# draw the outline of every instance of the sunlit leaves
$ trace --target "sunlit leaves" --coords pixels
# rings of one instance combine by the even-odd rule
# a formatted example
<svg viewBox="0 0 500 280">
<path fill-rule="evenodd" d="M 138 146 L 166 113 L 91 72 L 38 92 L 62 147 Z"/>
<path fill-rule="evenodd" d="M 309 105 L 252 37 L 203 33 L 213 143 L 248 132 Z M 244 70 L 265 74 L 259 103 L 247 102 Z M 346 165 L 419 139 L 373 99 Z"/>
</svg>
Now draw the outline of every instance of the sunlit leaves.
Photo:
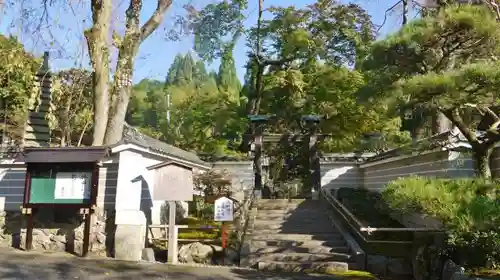
<svg viewBox="0 0 500 280">
<path fill-rule="evenodd" d="M 79 138 L 80 135 L 91 131 L 92 126 L 93 110 L 92 77 L 90 72 L 82 69 L 71 69 L 58 72 L 53 78 L 52 97 L 52 104 L 51 117 L 53 117 L 53 122 L 52 126 L 54 137 L 61 139 L 60 144 L 77 144 L 79 140 L 71 141 Z"/>
<path fill-rule="evenodd" d="M 23 45 L 20 44 L 16 38 L 12 37 L 8 38 L 0 35 L 0 110 L 6 110 L 6 114 L 1 114 L 7 118 L 7 124 L 13 126 L 8 128 L 8 134 L 15 139 L 22 137 L 22 133 L 27 115 L 27 111 L 29 104 L 36 105 L 39 94 L 35 85 L 35 76 L 40 66 L 40 60 L 25 51 Z"/>
<path fill-rule="evenodd" d="M 498 90 L 500 87 L 500 64 L 491 62 L 489 63 L 485 62 L 483 63 L 470 64 L 458 69 L 441 73 L 432 72 L 424 75 L 415 76 L 402 84 L 403 91 L 412 96 L 412 101 L 431 105 L 439 107 L 443 110 L 448 110 L 452 108 L 460 108 L 467 104 L 478 104 L 488 106 L 496 105 L 500 104 Z"/>
<path fill-rule="evenodd" d="M 374 38 L 373 25 L 368 14 L 356 4 L 340 4 L 334 1 L 321 0 L 300 10 L 294 7 L 273 7 L 268 10 L 272 13 L 272 19 L 263 21 L 260 36 L 264 41 L 267 57 L 292 58 L 299 60 L 314 60 L 318 58 L 325 60 L 329 63 L 354 65 L 358 57 L 363 56 L 366 48 Z M 249 45 L 251 46 L 257 37 L 258 28 L 252 28 L 250 32 L 250 38 Z"/>
<path fill-rule="evenodd" d="M 191 28 L 195 34 L 194 49 L 204 60 L 211 61 L 221 56 L 227 44 L 233 40 L 233 37 L 243 32 L 243 23 L 244 17 L 243 12 L 246 6 L 246 1 L 236 0 L 231 1 L 225 0 L 215 4 L 209 4 L 199 11 L 192 10 L 190 20 Z"/>
</svg>

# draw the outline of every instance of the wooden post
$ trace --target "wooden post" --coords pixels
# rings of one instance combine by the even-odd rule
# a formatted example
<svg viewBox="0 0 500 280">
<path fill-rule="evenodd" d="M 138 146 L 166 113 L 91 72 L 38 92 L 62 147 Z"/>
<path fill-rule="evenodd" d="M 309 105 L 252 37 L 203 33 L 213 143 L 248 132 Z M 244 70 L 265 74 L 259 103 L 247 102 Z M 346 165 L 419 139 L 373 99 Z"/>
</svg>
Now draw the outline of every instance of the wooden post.
<svg viewBox="0 0 500 280">
<path fill-rule="evenodd" d="M 34 214 L 31 208 L 27 208 L 29 209 L 26 209 L 27 222 L 26 233 L 26 240 L 25 249 L 26 251 L 30 251 L 32 248 L 33 234 L 33 230 Z"/>
<path fill-rule="evenodd" d="M 91 220 L 91 214 L 90 209 L 83 209 L 84 213 L 85 220 L 84 225 L 83 238 L 82 257 L 86 257 L 88 254 L 90 246 L 90 240 Z"/>
<path fill-rule="evenodd" d="M 176 222 L 176 202 L 174 201 L 168 201 L 169 206 L 169 210 L 168 233 L 168 262 L 172 264 L 174 264 L 178 263 L 178 246 Z"/>
<path fill-rule="evenodd" d="M 227 233 L 224 220 L 223 222 L 222 220 L 221 225 L 221 236 L 222 254 L 222 263 L 224 266 L 225 258 L 227 243 Z"/>
</svg>

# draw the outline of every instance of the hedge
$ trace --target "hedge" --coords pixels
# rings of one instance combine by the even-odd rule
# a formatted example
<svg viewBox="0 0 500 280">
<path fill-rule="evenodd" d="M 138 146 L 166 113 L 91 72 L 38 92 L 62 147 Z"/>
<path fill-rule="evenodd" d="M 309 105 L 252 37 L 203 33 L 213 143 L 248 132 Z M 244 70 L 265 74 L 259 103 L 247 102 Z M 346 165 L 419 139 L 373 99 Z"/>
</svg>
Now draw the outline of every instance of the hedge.
<svg viewBox="0 0 500 280">
<path fill-rule="evenodd" d="M 481 179 L 440 179 L 416 177 L 409 177 L 396 180 L 388 184 L 382 193 L 382 197 L 391 209 L 404 213 L 423 213 L 439 219 L 444 223 L 448 237 L 447 241 L 448 247 L 446 253 L 456 262 L 467 267 L 474 268 L 480 267 L 495 268 L 500 267 L 500 181 L 488 181 Z"/>
</svg>

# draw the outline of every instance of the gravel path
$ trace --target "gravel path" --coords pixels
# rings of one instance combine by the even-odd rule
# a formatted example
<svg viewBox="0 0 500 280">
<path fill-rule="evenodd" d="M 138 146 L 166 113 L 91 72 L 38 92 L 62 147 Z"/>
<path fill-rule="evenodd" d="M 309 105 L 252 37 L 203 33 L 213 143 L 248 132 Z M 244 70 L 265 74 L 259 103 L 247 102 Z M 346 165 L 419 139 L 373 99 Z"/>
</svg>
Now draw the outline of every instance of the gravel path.
<svg viewBox="0 0 500 280">
<path fill-rule="evenodd" d="M 319 280 L 334 279 L 336 277 L 298 274 L 292 274 L 264 273 L 252 270 L 232 268 L 208 267 L 196 267 L 184 265 L 171 265 L 125 262 L 106 259 L 99 259 L 91 258 L 83 259 L 67 254 L 25 252 L 8 248 L 0 248 L 0 279 L 5 280 L 17 279 L 36 280 L 65 280 L 69 279 L 96 280 L 107 280 L 111 279 L 130 280 L 142 279 L 147 280 L 157 279 L 176 280 L 217 280 L 234 279 L 238 280 L 249 279 L 292 280 Z"/>
</svg>

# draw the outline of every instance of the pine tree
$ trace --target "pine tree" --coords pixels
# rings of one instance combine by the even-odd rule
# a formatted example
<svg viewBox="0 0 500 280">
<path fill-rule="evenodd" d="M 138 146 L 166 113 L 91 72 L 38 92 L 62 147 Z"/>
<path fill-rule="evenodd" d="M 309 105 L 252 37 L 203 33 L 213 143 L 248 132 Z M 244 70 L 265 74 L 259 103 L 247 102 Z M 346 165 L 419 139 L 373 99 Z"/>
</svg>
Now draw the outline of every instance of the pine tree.
<svg viewBox="0 0 500 280">
<path fill-rule="evenodd" d="M 177 80 L 177 76 L 178 70 L 183 60 L 183 56 L 181 54 L 177 54 L 174 59 L 174 60 L 169 69 L 167 75 L 166 79 L 166 83 L 169 85 L 171 85 L 175 84 Z"/>
<path fill-rule="evenodd" d="M 237 73 L 233 56 L 233 49 L 228 46 L 224 52 L 221 58 L 221 63 L 219 69 L 217 80 L 218 84 L 220 90 L 234 94 L 238 93 L 241 89 L 241 84 L 237 76 Z"/>
</svg>

